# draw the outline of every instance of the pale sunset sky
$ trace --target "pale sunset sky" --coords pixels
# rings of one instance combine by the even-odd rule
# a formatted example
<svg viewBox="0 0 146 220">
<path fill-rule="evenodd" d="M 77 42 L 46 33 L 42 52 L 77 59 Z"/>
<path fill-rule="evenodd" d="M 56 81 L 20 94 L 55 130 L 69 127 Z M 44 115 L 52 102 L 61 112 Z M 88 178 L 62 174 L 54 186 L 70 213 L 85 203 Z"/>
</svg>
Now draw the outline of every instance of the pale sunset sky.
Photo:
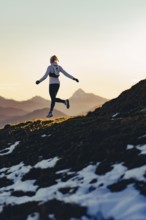
<svg viewBox="0 0 146 220">
<path fill-rule="evenodd" d="M 87 92 L 95 94 L 109 99 L 117 97 L 123 91 L 130 88 L 132 85 L 146 77 L 146 0 L 52 0 L 0 0 L 0 90 L 0 96 L 20 100 L 25 100 L 37 95 L 49 99 L 48 90 L 48 78 L 39 85 L 35 85 L 35 81 L 43 76 L 49 64 L 50 56 L 56 54 L 60 60 L 59 64 L 69 73 L 80 80 L 80 84 L 67 78 L 63 75 L 60 76 L 61 86 L 58 95 L 64 98 L 70 97 L 77 89 L 81 88 Z"/>
</svg>

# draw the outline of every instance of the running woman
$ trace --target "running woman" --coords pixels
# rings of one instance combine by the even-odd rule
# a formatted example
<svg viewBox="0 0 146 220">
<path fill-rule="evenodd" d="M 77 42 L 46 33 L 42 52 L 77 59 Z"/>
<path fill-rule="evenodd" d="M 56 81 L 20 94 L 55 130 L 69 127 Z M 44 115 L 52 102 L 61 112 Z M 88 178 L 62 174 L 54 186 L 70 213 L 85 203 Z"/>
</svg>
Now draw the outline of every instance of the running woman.
<svg viewBox="0 0 146 220">
<path fill-rule="evenodd" d="M 75 82 L 79 82 L 79 80 L 66 72 L 62 67 L 58 65 L 58 61 L 59 61 L 56 55 L 53 55 L 50 59 L 50 64 L 47 69 L 45 74 L 44 75 L 41 79 L 36 81 L 36 84 L 38 84 L 45 80 L 49 75 L 49 92 L 51 99 L 51 103 L 50 110 L 47 116 L 48 118 L 53 117 L 53 111 L 55 104 L 55 102 L 63 103 L 68 109 L 70 106 L 70 104 L 68 98 L 67 100 L 59 99 L 61 98 L 56 98 L 57 93 L 59 89 L 60 85 L 59 76 L 61 75 L 59 74 L 60 72 L 62 73 L 67 77 L 71 79 L 77 81 Z"/>
</svg>

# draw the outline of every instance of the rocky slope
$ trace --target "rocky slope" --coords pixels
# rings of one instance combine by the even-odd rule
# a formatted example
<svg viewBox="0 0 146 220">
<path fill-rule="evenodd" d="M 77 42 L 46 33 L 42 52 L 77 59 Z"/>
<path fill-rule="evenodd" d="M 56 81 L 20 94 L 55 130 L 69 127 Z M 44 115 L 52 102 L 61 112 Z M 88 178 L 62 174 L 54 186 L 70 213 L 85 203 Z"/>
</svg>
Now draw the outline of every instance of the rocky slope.
<svg viewBox="0 0 146 220">
<path fill-rule="evenodd" d="M 43 105 L 43 107 L 48 107 L 50 103 L 49 101 L 38 96 L 36 96 L 28 100 L 22 101 L 18 101 L 11 99 L 7 99 L 0 96 L 0 106 L 2 107 L 9 108 L 9 107 L 23 110 L 29 112 L 33 111 L 37 109 L 41 109 Z"/>
<path fill-rule="evenodd" d="M 62 118 L 54 120 L 43 120 L 30 121 L 16 125 L 7 125 L 0 132 L 0 220 L 7 220 L 95 220 L 144 220 L 146 217 L 146 110 L 144 87 L 146 91 L 146 80 L 140 82 L 130 89 L 121 94 L 118 98 L 109 102 L 102 107 L 84 117 Z M 135 98 L 141 103 L 136 106 Z M 120 113 L 119 117 L 116 113 Z M 120 98 L 124 95 L 124 98 Z"/>
</svg>

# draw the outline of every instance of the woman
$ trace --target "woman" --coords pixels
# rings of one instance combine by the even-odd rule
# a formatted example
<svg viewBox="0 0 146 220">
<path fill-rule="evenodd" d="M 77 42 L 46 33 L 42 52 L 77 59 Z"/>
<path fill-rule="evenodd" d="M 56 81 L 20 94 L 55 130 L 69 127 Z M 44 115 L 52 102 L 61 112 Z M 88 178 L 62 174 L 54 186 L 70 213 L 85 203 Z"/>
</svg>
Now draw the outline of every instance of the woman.
<svg viewBox="0 0 146 220">
<path fill-rule="evenodd" d="M 45 74 L 41 79 L 36 81 L 36 84 L 38 84 L 42 82 L 44 80 L 49 76 L 49 92 L 51 99 L 51 103 L 50 110 L 47 116 L 47 117 L 51 117 L 54 115 L 52 114 L 55 104 L 55 102 L 59 102 L 65 104 L 68 109 L 70 106 L 69 99 L 65 100 L 58 98 L 56 98 L 56 96 L 60 86 L 59 76 L 59 72 L 63 73 L 65 76 L 76 81 L 77 82 L 79 82 L 80 81 L 69 74 L 60 66 L 59 66 L 57 62 L 59 61 L 57 57 L 58 56 L 53 55 L 50 59 L 50 64 L 52 65 L 49 65 Z"/>
</svg>

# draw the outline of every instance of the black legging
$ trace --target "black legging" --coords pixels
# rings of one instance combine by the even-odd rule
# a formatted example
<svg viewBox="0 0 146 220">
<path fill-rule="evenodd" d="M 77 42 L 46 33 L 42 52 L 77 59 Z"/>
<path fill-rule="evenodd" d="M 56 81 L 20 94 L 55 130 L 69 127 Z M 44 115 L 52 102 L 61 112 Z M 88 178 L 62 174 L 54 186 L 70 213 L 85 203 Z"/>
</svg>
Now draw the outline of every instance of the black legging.
<svg viewBox="0 0 146 220">
<path fill-rule="evenodd" d="M 54 108 L 55 104 L 55 102 L 65 103 L 65 100 L 59 99 L 61 98 L 56 98 L 56 96 L 60 86 L 60 84 L 50 84 L 49 87 L 49 92 L 51 99 L 51 103 L 50 112 L 52 112 Z"/>
</svg>

